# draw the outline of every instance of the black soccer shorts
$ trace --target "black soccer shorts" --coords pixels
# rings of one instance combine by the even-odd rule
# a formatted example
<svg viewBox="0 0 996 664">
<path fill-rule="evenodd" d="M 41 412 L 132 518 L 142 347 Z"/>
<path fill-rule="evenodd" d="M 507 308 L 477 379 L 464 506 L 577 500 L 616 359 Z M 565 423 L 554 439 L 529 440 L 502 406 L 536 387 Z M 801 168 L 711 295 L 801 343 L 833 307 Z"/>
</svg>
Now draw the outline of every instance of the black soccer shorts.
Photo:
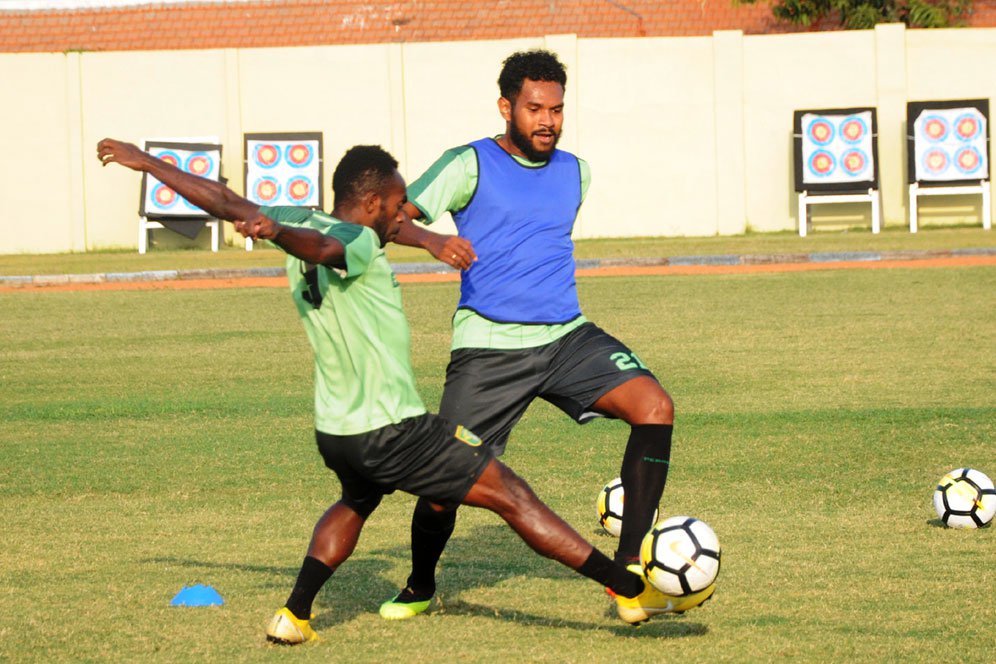
<svg viewBox="0 0 996 664">
<path fill-rule="evenodd" d="M 463 423 L 477 434 L 499 455 L 503 453 L 510 432 L 534 399 L 540 397 L 556 406 L 581 424 L 601 415 L 590 408 L 598 399 L 616 387 L 638 376 L 655 376 L 627 346 L 589 321 L 556 341 L 545 345 L 521 350 L 457 349 L 451 353 L 439 415 L 450 421 Z"/>
<path fill-rule="evenodd" d="M 461 426 L 453 425 L 436 415 L 428 413 L 421 416 L 406 419 L 399 423 L 361 434 L 342 436 L 316 431 L 317 445 L 327 467 L 336 473 L 342 485 L 344 497 L 355 504 L 376 506 L 382 496 L 400 490 L 448 507 L 460 504 L 494 455 L 471 431 Z"/>
</svg>

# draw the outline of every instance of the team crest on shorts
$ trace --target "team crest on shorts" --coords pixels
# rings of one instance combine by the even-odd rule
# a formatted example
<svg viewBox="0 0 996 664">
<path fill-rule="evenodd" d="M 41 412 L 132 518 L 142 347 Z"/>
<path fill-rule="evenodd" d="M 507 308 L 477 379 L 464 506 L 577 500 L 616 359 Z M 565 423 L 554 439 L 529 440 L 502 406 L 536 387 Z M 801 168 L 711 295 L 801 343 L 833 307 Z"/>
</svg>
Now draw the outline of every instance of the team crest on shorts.
<svg viewBox="0 0 996 664">
<path fill-rule="evenodd" d="M 461 425 L 458 425 L 455 432 L 454 437 L 466 444 L 470 446 L 476 447 L 481 445 L 483 441 L 475 434 Z"/>
</svg>

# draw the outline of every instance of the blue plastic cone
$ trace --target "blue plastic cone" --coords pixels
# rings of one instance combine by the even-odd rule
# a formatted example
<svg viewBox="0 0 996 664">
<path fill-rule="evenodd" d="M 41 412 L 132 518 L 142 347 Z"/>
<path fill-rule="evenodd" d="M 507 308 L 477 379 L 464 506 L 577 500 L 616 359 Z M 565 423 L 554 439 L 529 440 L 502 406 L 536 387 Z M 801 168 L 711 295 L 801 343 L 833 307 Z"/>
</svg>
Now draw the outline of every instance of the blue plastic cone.
<svg viewBox="0 0 996 664">
<path fill-rule="evenodd" d="M 174 596 L 170 602 L 171 606 L 219 606 L 224 604 L 224 600 L 220 594 L 212 587 L 198 584 L 190 587 L 185 586 Z"/>
</svg>

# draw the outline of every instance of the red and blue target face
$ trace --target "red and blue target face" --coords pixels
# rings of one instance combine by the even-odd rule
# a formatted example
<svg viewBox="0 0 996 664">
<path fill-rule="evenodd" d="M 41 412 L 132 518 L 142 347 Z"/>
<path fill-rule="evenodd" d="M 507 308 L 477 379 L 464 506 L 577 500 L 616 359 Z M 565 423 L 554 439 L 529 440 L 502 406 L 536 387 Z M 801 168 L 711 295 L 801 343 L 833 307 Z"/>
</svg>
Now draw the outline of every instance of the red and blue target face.
<svg viewBox="0 0 996 664">
<path fill-rule="evenodd" d="M 926 139 L 932 142 L 938 142 L 943 141 L 948 138 L 949 132 L 949 126 L 947 121 L 939 116 L 933 115 L 926 118 L 923 128 L 923 132 Z"/>
<path fill-rule="evenodd" d="M 856 148 L 845 153 L 841 160 L 841 164 L 844 171 L 850 175 L 855 177 L 863 175 L 867 169 L 869 160 L 863 151 Z"/>
<path fill-rule="evenodd" d="M 865 186 L 874 179 L 873 147 L 874 143 L 871 127 L 873 117 L 871 110 L 845 114 L 805 113 L 801 118 L 802 137 L 801 148 L 803 182 L 814 184 L 844 184 L 852 182 Z"/>
<path fill-rule="evenodd" d="M 277 165 L 281 157 L 281 150 L 275 145 L 267 143 L 257 145 L 253 151 L 252 158 L 255 164 L 262 168 L 269 169 Z"/>
<path fill-rule="evenodd" d="M 197 152 L 188 156 L 184 164 L 183 170 L 194 175 L 201 177 L 208 177 L 214 167 L 214 161 L 210 155 L 204 152 Z"/>
<path fill-rule="evenodd" d="M 317 207 L 321 206 L 320 193 L 320 139 L 303 139 L 299 137 L 278 138 L 280 134 L 247 136 L 246 151 L 251 157 L 246 160 L 247 197 L 254 202 L 263 205 L 286 205 L 304 207 Z"/>
<path fill-rule="evenodd" d="M 287 145 L 285 154 L 287 162 L 292 166 L 298 168 L 303 168 L 308 166 L 312 161 L 314 155 L 314 151 L 309 145 L 301 143 L 296 143 Z"/>
<path fill-rule="evenodd" d="M 809 124 L 807 133 L 812 143 L 822 146 L 828 145 L 833 140 L 835 133 L 833 125 L 823 118 L 818 118 Z"/>
<path fill-rule="evenodd" d="M 922 160 L 923 166 L 927 172 L 934 174 L 940 174 L 945 172 L 951 163 L 945 150 L 936 147 L 926 152 Z"/>
<path fill-rule="evenodd" d="M 307 203 L 311 196 L 313 186 L 310 179 L 303 176 L 299 176 L 290 180 L 287 186 L 287 195 L 293 202 L 299 205 L 303 205 Z"/>
<path fill-rule="evenodd" d="M 265 176 L 257 179 L 252 188 L 252 192 L 254 196 L 254 200 L 259 203 L 266 204 L 274 203 L 279 197 L 281 193 L 281 186 L 275 177 Z"/>
<path fill-rule="evenodd" d="M 149 154 L 187 173 L 212 180 L 218 180 L 220 161 L 220 148 L 216 150 L 195 149 L 192 143 L 189 149 L 185 149 L 179 144 L 174 144 L 168 147 L 152 145 L 148 147 Z M 205 216 L 204 212 L 152 176 L 146 174 L 145 187 L 146 193 L 143 202 L 143 213 L 147 215 L 182 216 Z"/>
<path fill-rule="evenodd" d="M 151 195 L 152 199 L 159 208 L 166 210 L 170 209 L 177 203 L 179 196 L 171 189 L 162 183 L 158 183 L 153 186 Z"/>
<path fill-rule="evenodd" d="M 830 175 L 836 169 L 836 163 L 832 154 L 825 150 L 820 150 L 813 153 L 809 161 L 809 170 L 816 175 L 822 177 Z"/>
<path fill-rule="evenodd" d="M 955 155 L 954 162 L 957 169 L 964 175 L 968 177 L 974 176 L 980 169 L 982 165 L 982 157 L 978 150 L 971 146 L 960 149 Z"/>
<path fill-rule="evenodd" d="M 958 139 L 964 141 L 972 141 L 978 138 L 981 133 L 981 124 L 978 117 L 968 114 L 964 114 L 956 119 L 954 124 L 955 128 L 955 133 Z"/>
<path fill-rule="evenodd" d="M 857 116 L 852 116 L 845 119 L 841 124 L 841 128 L 840 132 L 842 140 L 850 144 L 856 144 L 863 140 L 868 134 L 868 127 L 864 120 Z"/>
<path fill-rule="evenodd" d="M 986 117 L 977 107 L 957 108 L 928 108 L 921 111 L 913 125 L 913 150 L 914 180 L 933 182 L 984 179 L 989 178 Z"/>
</svg>

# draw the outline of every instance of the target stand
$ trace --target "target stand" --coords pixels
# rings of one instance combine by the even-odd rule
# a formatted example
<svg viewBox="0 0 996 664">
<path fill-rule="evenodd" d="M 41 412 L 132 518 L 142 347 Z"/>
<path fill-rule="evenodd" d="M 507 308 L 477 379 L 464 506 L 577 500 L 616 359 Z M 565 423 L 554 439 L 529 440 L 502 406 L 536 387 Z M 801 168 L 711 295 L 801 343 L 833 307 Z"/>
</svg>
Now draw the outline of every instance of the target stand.
<svg viewBox="0 0 996 664">
<path fill-rule="evenodd" d="M 921 186 L 919 182 L 910 183 L 909 188 L 909 224 L 911 233 L 916 233 L 918 229 L 918 197 L 925 196 L 947 196 L 981 194 L 981 205 L 982 223 L 985 230 L 991 230 L 991 207 L 990 184 L 984 180 L 975 185 L 951 186 Z"/>
<path fill-rule="evenodd" d="M 193 240 L 206 225 L 211 229 L 211 252 L 219 252 L 222 236 L 221 222 L 189 201 L 145 171 L 142 180 L 140 198 L 138 252 L 143 255 L 148 249 L 150 230 L 167 229 Z M 222 147 L 216 136 L 200 138 L 152 139 L 144 141 L 145 151 L 152 156 L 175 167 L 185 173 L 217 182 L 221 181 L 221 155 Z"/>
<path fill-rule="evenodd" d="M 991 230 L 991 201 L 989 163 L 989 99 L 964 99 L 954 100 L 908 102 L 907 107 L 907 174 L 909 186 L 909 224 L 911 233 L 917 232 L 919 223 L 918 197 L 933 196 L 981 195 L 981 212 L 983 229 Z"/>
<path fill-rule="evenodd" d="M 148 248 L 149 230 L 164 229 L 167 227 L 158 221 L 151 220 L 144 216 L 139 218 L 139 228 L 138 253 L 145 254 Z M 220 248 L 221 238 L 221 226 L 222 222 L 218 219 L 210 218 L 203 223 L 211 229 L 211 252 L 218 252 Z"/>
<path fill-rule="evenodd" d="M 866 203 L 871 205 L 872 233 L 879 233 L 881 222 L 877 143 L 877 115 L 874 107 L 796 110 L 793 115 L 793 152 L 795 191 L 798 195 L 799 235 L 806 237 L 810 221 L 810 206 L 819 204 Z"/>
<path fill-rule="evenodd" d="M 877 235 L 880 231 L 880 210 L 881 206 L 879 190 L 875 189 L 869 189 L 863 193 L 812 194 L 805 190 L 799 193 L 798 197 L 799 215 L 799 233 L 801 237 L 806 237 L 810 219 L 809 206 L 820 204 L 855 203 L 871 203 L 871 214 L 872 232 Z"/>
</svg>

